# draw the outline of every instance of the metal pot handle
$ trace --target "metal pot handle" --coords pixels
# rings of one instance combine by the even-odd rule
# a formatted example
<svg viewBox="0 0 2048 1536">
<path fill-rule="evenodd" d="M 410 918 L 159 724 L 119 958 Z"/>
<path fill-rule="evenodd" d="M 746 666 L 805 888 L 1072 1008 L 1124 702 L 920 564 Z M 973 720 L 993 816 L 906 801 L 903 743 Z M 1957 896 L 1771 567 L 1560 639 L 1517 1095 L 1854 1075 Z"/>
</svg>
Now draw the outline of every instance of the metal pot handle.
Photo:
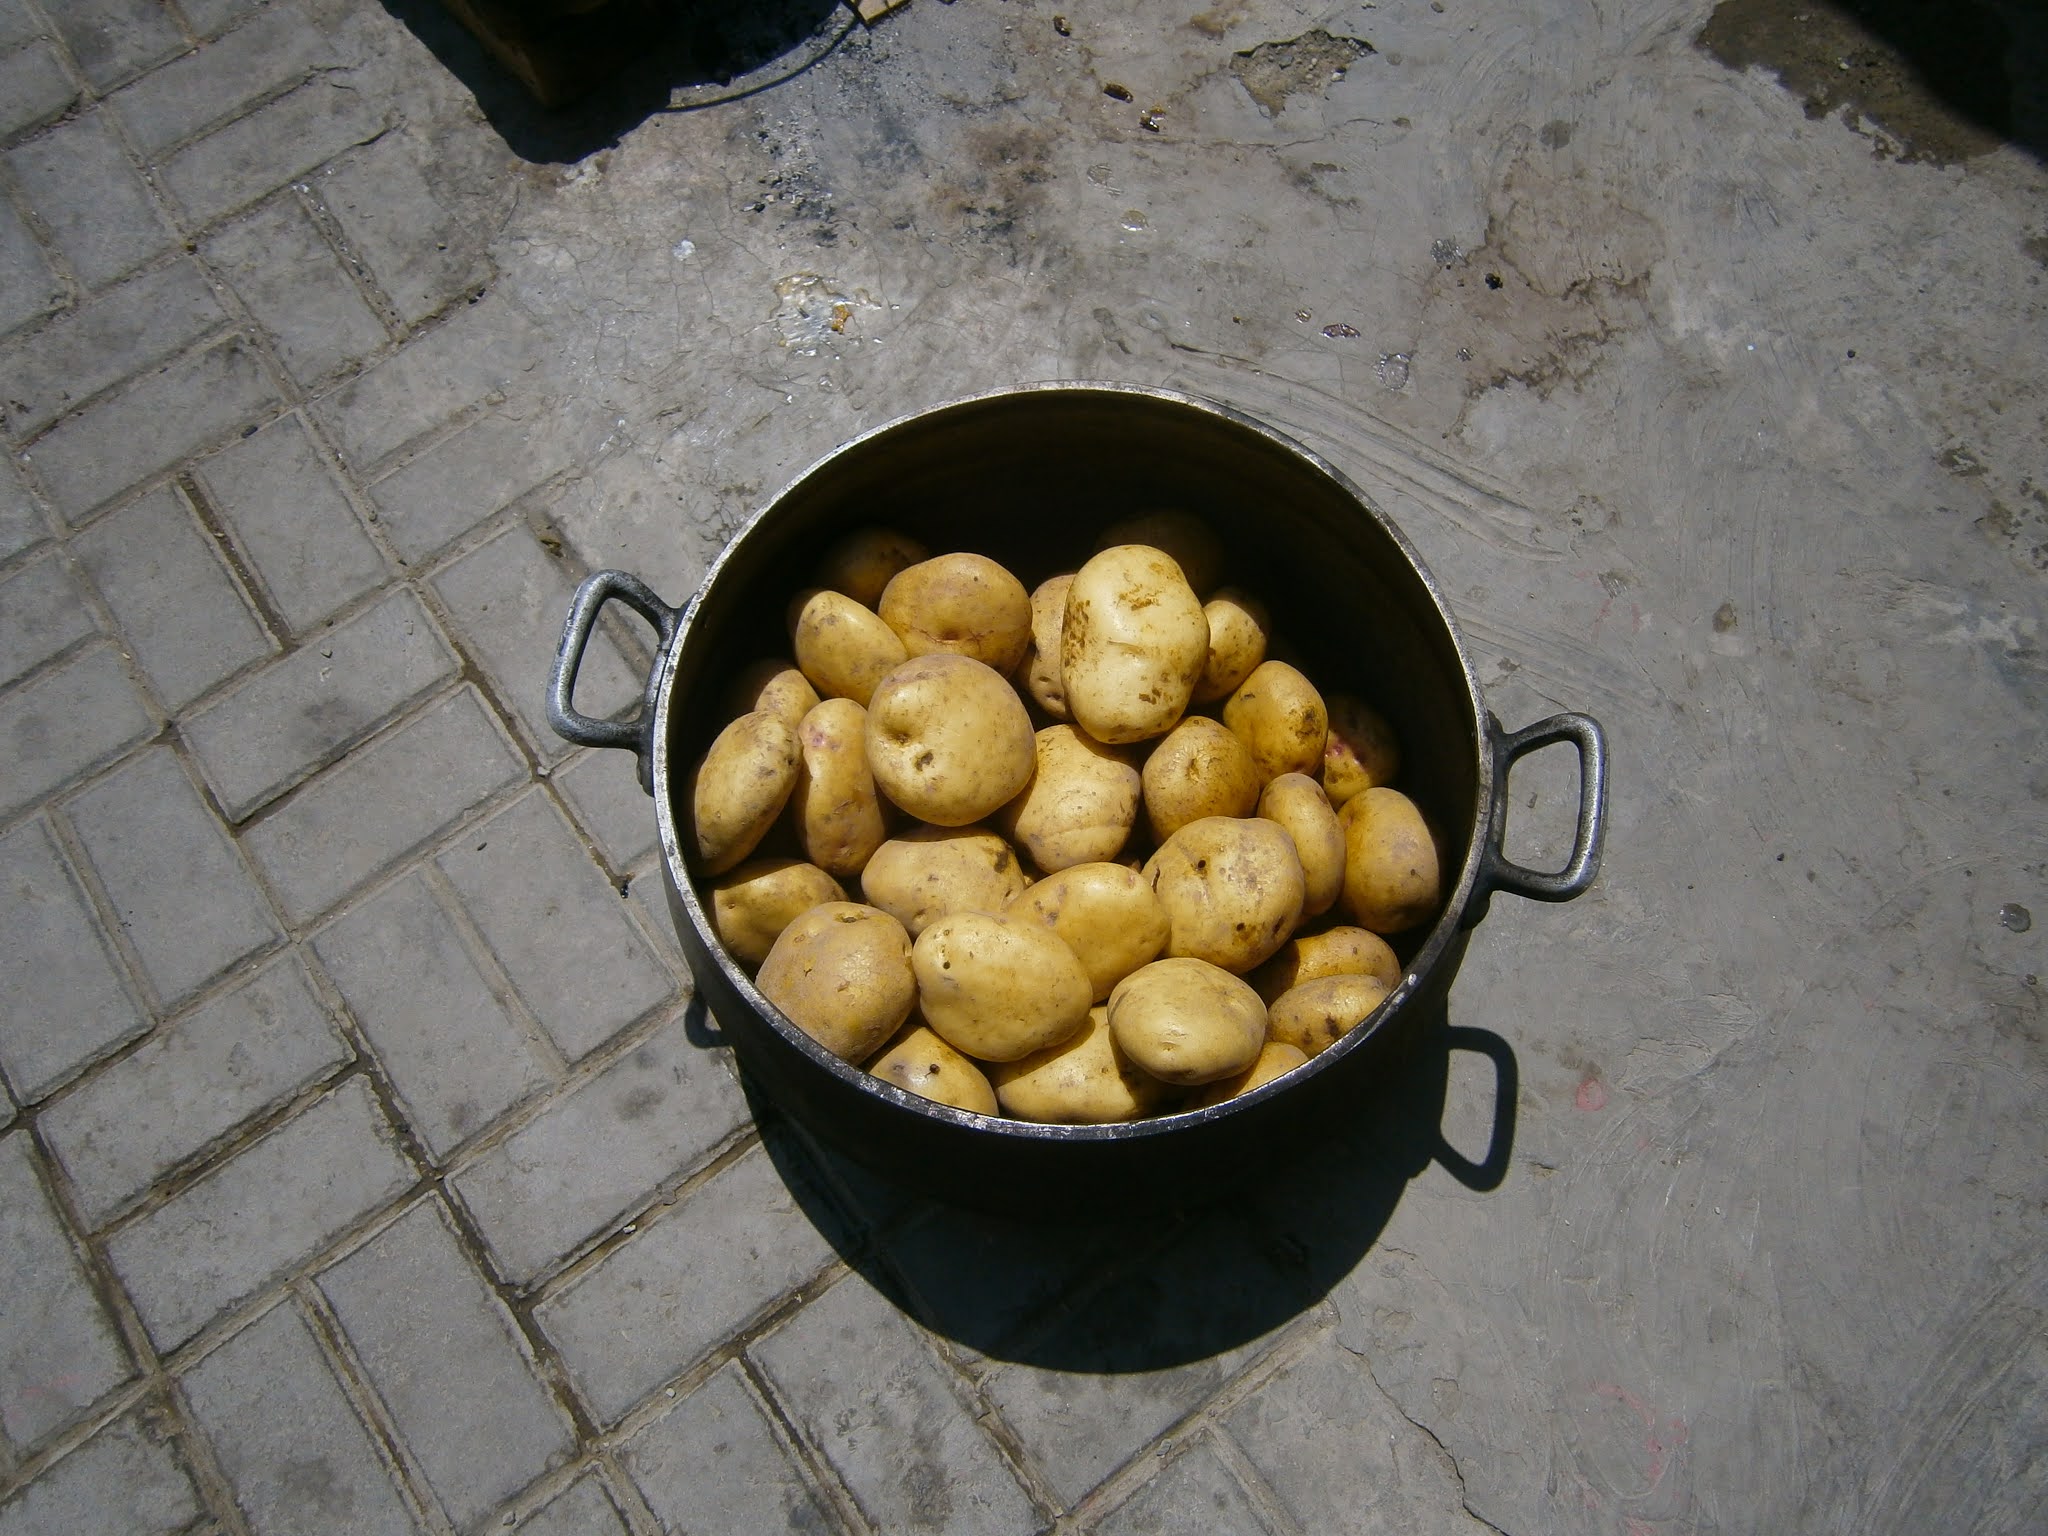
<svg viewBox="0 0 2048 1536">
<path fill-rule="evenodd" d="M 1475 903 L 1474 917 L 1484 914 L 1486 897 L 1498 889 L 1528 898 L 1554 902 L 1575 899 L 1590 887 L 1598 873 L 1605 836 L 1606 802 L 1606 748 L 1603 730 L 1591 716 L 1570 712 L 1553 716 L 1511 733 L 1504 733 L 1489 715 L 1496 762 L 1496 799 L 1480 871 L 1479 901 Z M 1508 859 L 1503 850 L 1510 769 L 1521 756 L 1559 742 L 1575 744 L 1580 758 L 1580 804 L 1573 850 L 1564 868 L 1554 872 L 1535 871 Z"/>
<path fill-rule="evenodd" d="M 547 720 L 557 734 L 576 745 L 631 749 L 636 755 L 641 788 L 651 793 L 651 747 L 658 681 L 664 657 L 679 627 L 683 611 L 666 605 L 641 579 L 623 571 L 601 570 L 585 578 L 574 595 L 550 677 L 546 701 Z M 656 629 L 660 643 L 645 685 L 641 710 L 631 719 L 600 719 L 579 713 L 572 704 L 575 683 L 592 630 L 601 608 L 614 597 L 625 603 Z"/>
</svg>

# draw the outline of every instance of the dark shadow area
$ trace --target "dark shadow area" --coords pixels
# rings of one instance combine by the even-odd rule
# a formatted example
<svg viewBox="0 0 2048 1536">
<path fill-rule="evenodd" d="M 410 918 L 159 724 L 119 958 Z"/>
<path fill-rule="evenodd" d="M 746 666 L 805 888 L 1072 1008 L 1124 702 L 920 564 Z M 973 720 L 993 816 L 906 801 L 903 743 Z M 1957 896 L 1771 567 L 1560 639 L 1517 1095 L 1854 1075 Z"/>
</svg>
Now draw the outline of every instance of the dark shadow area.
<svg viewBox="0 0 2048 1536">
<path fill-rule="evenodd" d="M 479 109 L 515 154 L 534 163 L 571 163 L 609 146 L 650 116 L 663 112 L 693 110 L 768 89 L 817 63 L 860 23 L 839 0 L 695 0 L 688 4 L 613 3 L 582 14 L 554 15 L 555 6 L 530 0 L 463 0 L 500 41 L 499 56 L 457 18 L 445 0 L 381 0 L 387 12 L 409 29 L 474 96 Z"/>
<path fill-rule="evenodd" d="M 1518 1074 L 1509 1044 L 1487 1030 L 1449 1027 L 1440 1008 L 1405 1061 L 1391 1064 L 1361 1099 L 1350 1125 L 1254 1173 L 1240 1186 L 1176 1213 L 1133 1208 L 1110 1218 L 1071 1223 L 998 1217 L 934 1203 L 887 1183 L 800 1131 L 750 1091 L 767 1149 L 804 1213 L 867 1281 L 924 1325 L 986 1356 L 1064 1371 L 1110 1374 L 1159 1371 L 1223 1355 L 1271 1332 L 1314 1304 L 1355 1267 L 1378 1239 L 1409 1181 L 1435 1162 L 1475 1191 L 1499 1187 L 1512 1152 Z M 1441 1131 L 1452 1050 L 1477 1051 L 1496 1065 L 1491 1145 L 1477 1164 L 1447 1146 Z"/>
</svg>

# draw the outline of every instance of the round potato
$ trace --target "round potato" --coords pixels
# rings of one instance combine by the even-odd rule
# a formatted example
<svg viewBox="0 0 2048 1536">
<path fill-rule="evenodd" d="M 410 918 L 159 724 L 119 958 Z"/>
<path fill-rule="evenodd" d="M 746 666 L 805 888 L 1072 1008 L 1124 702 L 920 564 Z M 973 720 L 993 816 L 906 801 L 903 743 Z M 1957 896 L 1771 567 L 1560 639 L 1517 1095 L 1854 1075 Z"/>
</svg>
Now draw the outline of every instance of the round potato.
<svg viewBox="0 0 2048 1536">
<path fill-rule="evenodd" d="M 979 1066 L 945 1042 L 913 1013 L 910 1021 L 867 1067 L 873 1075 L 932 1101 L 978 1114 L 995 1115 L 1000 1111 L 995 1091 Z"/>
<path fill-rule="evenodd" d="M 1224 704 L 1223 721 L 1247 746 L 1264 782 L 1285 773 L 1321 774 L 1328 732 L 1328 710 L 1315 686 L 1297 669 L 1283 661 L 1269 660 L 1258 665 Z"/>
<path fill-rule="evenodd" d="M 1388 990 L 1399 984 L 1404 972 L 1398 957 L 1384 939 L 1366 929 L 1354 926 L 1336 926 L 1312 935 L 1295 935 L 1248 978 L 1269 1006 L 1279 995 L 1304 982 L 1337 975 L 1363 975 L 1377 978 Z"/>
<path fill-rule="evenodd" d="M 801 593 L 792 603 L 788 622 L 798 668 L 823 696 L 848 698 L 866 707 L 878 682 L 908 657 L 901 640 L 875 613 L 835 590 L 817 589 Z"/>
<path fill-rule="evenodd" d="M 1138 811 L 1142 780 L 1129 749 L 1102 745 L 1070 725 L 1061 724 L 1037 732 L 1035 739 L 1035 769 L 1028 787 L 1000 811 L 996 824 L 1029 855 L 1040 871 L 1051 873 L 1074 865 L 1112 860 L 1129 839 Z"/>
<path fill-rule="evenodd" d="M 848 534 L 829 549 L 818 569 L 814 585 L 844 594 L 863 607 L 875 609 L 888 582 L 900 571 L 930 558 L 926 546 L 898 532 L 880 527 L 867 527 Z"/>
<path fill-rule="evenodd" d="M 1395 733 L 1381 715 L 1354 696 L 1335 693 L 1328 698 L 1328 733 L 1321 772 L 1322 782 L 1332 804 L 1340 807 L 1365 789 L 1390 784 L 1399 773 L 1400 755 Z"/>
<path fill-rule="evenodd" d="M 851 699 L 834 698 L 821 702 L 804 716 L 798 730 L 801 759 L 791 803 L 799 839 L 809 860 L 834 876 L 857 876 L 887 835 L 881 800 L 868 766 L 864 746 L 865 710 Z"/>
<path fill-rule="evenodd" d="M 819 695 L 793 662 L 782 658 L 757 661 L 742 672 L 728 695 L 727 715 L 733 717 L 757 710 L 778 715 L 794 728 L 798 727 L 805 714 L 819 703 Z"/>
<path fill-rule="evenodd" d="M 1178 510 L 1160 510 L 1117 522 L 1102 531 L 1095 547 L 1100 550 L 1119 545 L 1146 545 L 1163 551 L 1180 566 L 1190 586 L 1198 593 L 1211 593 L 1221 578 L 1224 561 L 1223 547 L 1211 527 L 1192 515 Z"/>
<path fill-rule="evenodd" d="M 1368 1017 L 1388 995 L 1389 988 L 1374 975 L 1333 975 L 1300 984 L 1275 998 L 1269 1010 L 1269 1038 L 1296 1047 L 1310 1057 L 1320 1053 Z"/>
<path fill-rule="evenodd" d="M 860 874 L 865 901 L 895 916 L 914 939 L 937 918 L 959 911 L 1001 912 L 1031 883 L 1011 848 L 995 833 L 983 827 L 954 828 L 918 826 L 881 843 Z"/>
<path fill-rule="evenodd" d="M 1140 1069 L 1165 1083 L 1187 1086 L 1213 1082 L 1246 1070 L 1256 1060 L 1267 1037 L 1266 1008 L 1249 985 L 1237 976 L 1195 958 L 1168 958 L 1146 965 L 1120 982 L 1110 996 L 1106 1013 L 1118 1045 Z"/>
<path fill-rule="evenodd" d="M 992 559 L 966 551 L 940 555 L 903 569 L 889 581 L 876 608 L 881 618 L 897 633 L 910 657 L 939 653 L 968 656 L 1006 675 L 1016 667 L 1033 638 L 1030 594 L 1008 570 Z"/>
<path fill-rule="evenodd" d="M 964 826 L 984 819 L 1020 793 L 1029 781 L 1035 764 L 1035 736 L 1023 702 L 1005 678 L 982 662 L 960 655 L 937 653 L 910 659 L 878 681 L 868 705 L 864 738 L 866 755 L 877 785 L 890 800 L 919 820 L 941 826 Z"/>
<path fill-rule="evenodd" d="M 866 1062 L 906 1021 L 917 998 L 910 940 L 897 919 L 873 907 L 847 902 L 831 902 L 802 913 L 783 930 L 762 963 L 755 982 L 764 997 L 828 1051 L 851 1063 Z"/>
<path fill-rule="evenodd" d="M 1343 819 L 1346 823 L 1346 861 L 1343 898 L 1344 908 L 1356 924 L 1382 935 L 1402 933 L 1436 917 L 1442 898 L 1440 863 L 1435 841 L 1419 809 L 1404 794 L 1382 785 L 1361 792 L 1345 804 Z"/>
<path fill-rule="evenodd" d="M 1209 816 L 1239 818 L 1251 816 L 1260 798 L 1260 777 L 1249 751 L 1230 729 L 1204 715 L 1185 716 L 1151 751 L 1142 770 L 1143 803 L 1154 838 L 1162 842 L 1188 823 Z"/>
<path fill-rule="evenodd" d="M 1209 1085 L 1193 1104 L 1194 1109 L 1211 1107 L 1247 1093 L 1307 1062 L 1308 1056 L 1296 1046 L 1269 1039 L 1250 1068 L 1241 1073 Z"/>
<path fill-rule="evenodd" d="M 1167 1086 L 1134 1066 L 1117 1045 L 1103 1006 L 1090 1009 L 1085 1027 L 1070 1040 L 1034 1052 L 1018 1060 L 993 1067 L 990 1074 L 996 1096 L 1004 1112 L 1017 1119 L 1052 1124 L 1100 1124 L 1125 1122 L 1149 1111 L 1166 1095 Z"/>
<path fill-rule="evenodd" d="M 1071 1038 L 1085 1025 L 1091 1001 L 1089 981 L 1079 959 L 1056 934 L 1037 923 L 981 913 L 961 911 L 939 919 L 918 935 L 911 957 L 921 1008 L 930 1027 L 960 1051 L 987 1062 L 1009 1062 Z"/>
<path fill-rule="evenodd" d="M 1077 572 L 1068 593 L 1061 639 L 1061 668 L 1071 720 L 1100 742 L 1129 743 L 1165 734 L 1184 713 L 1208 651 L 1208 626 L 1200 602 L 1174 560 L 1154 547 L 1121 544 L 1096 554 Z"/>
<path fill-rule="evenodd" d="M 1306 883 L 1292 840 L 1282 827 L 1265 820 L 1209 817 L 1188 824 L 1163 843 L 1144 867 L 1144 875 L 1167 912 L 1170 925 L 1167 954 L 1197 958 L 1232 972 L 1247 972 L 1267 959 L 1288 939 L 1300 918 Z"/>
<path fill-rule="evenodd" d="M 1292 838 L 1305 877 L 1304 917 L 1318 915 L 1333 907 L 1342 889 L 1346 850 L 1345 833 L 1320 784 L 1305 774 L 1289 773 L 1274 778 L 1260 794 L 1256 815 L 1284 827 Z"/>
<path fill-rule="evenodd" d="M 1222 588 L 1203 607 L 1211 635 L 1203 669 L 1192 695 L 1197 703 L 1216 702 L 1232 694 L 1266 658 L 1271 630 L 1269 610 L 1259 600 L 1235 588 Z"/>
<path fill-rule="evenodd" d="M 783 930 L 801 914 L 826 902 L 844 902 L 847 893 L 827 872 L 803 860 L 781 858 L 747 861 L 711 885 L 710 918 L 716 935 L 735 959 L 750 969 L 760 966 Z"/>
<path fill-rule="evenodd" d="M 1067 595 L 1074 579 L 1072 573 L 1057 575 L 1040 584 L 1031 594 L 1032 638 L 1017 672 L 1020 685 L 1052 720 L 1064 722 L 1070 718 L 1061 665 L 1061 641 Z"/>
<path fill-rule="evenodd" d="M 1072 865 L 1032 885 L 1005 908 L 1008 915 L 1036 920 L 1059 935 L 1077 955 L 1089 976 L 1095 1002 L 1104 1001 L 1119 980 L 1160 955 L 1171 931 L 1168 916 L 1141 872 L 1111 862 Z"/>
<path fill-rule="evenodd" d="M 716 875 L 736 866 L 752 852 L 783 810 L 795 786 L 799 756 L 796 732 L 778 715 L 757 711 L 739 717 L 721 731 L 689 776 L 686 799 L 690 808 L 692 850 L 703 873 Z"/>
</svg>

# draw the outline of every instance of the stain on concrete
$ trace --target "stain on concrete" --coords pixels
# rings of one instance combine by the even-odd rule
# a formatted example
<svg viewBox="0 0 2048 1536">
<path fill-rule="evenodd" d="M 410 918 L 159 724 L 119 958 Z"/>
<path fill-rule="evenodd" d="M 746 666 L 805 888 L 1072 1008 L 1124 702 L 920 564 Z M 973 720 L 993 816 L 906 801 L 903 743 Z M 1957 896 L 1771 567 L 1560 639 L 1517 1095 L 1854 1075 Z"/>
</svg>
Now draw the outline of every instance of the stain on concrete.
<svg viewBox="0 0 2048 1536">
<path fill-rule="evenodd" d="M 1314 29 L 1294 39 L 1264 43 L 1234 54 L 1230 69 L 1268 116 L 1278 118 L 1292 96 L 1303 94 L 1321 95 L 1361 59 L 1376 52 L 1367 40 Z"/>
</svg>

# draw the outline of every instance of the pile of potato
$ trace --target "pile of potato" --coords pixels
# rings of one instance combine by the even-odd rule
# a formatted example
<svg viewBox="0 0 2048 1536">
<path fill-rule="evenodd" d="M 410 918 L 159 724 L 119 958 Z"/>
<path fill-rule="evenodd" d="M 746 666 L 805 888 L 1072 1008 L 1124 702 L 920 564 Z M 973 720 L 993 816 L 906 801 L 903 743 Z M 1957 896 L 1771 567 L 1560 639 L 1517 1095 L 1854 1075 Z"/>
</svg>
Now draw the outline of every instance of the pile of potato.
<svg viewBox="0 0 2048 1536">
<path fill-rule="evenodd" d="M 1106 1123 L 1222 1102 L 1301 1065 L 1370 1015 L 1403 974 L 1386 938 L 1431 922 L 1441 907 L 1439 848 L 1418 807 L 1393 787 L 1399 748 L 1384 719 L 1356 697 L 1323 695 L 1299 669 L 1273 657 L 1267 607 L 1219 581 L 1221 548 L 1206 525 L 1169 511 L 1106 529 L 1092 558 L 1030 592 L 998 562 L 968 551 L 936 555 L 894 531 L 865 529 L 838 544 L 787 613 L 793 658 L 762 661 L 737 680 L 726 725 L 692 773 L 678 807 L 718 937 L 773 1004 L 828 1050 L 907 1090 L 968 1111 L 1043 1122 Z"/>
</svg>

